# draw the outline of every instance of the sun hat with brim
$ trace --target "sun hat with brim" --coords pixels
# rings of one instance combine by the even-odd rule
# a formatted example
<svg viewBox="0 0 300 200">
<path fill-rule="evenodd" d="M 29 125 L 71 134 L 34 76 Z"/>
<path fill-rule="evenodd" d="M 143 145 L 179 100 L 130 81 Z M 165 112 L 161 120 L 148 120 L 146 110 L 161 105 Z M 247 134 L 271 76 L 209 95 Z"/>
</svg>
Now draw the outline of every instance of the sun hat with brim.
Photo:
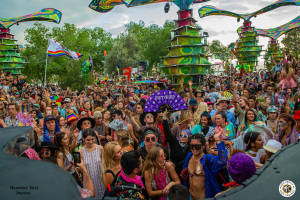
<svg viewBox="0 0 300 200">
<path fill-rule="evenodd" d="M 300 110 L 298 110 L 294 112 L 293 119 L 296 120 L 300 120 Z"/>
<path fill-rule="evenodd" d="M 272 152 L 270 153 L 275 153 L 282 148 L 282 144 L 279 142 L 273 139 L 269 139 L 271 140 L 268 140 L 267 144 L 262 147 L 267 151 Z"/>
<path fill-rule="evenodd" d="M 59 149 L 51 142 L 41 142 L 41 145 L 36 149 L 39 151 L 43 148 L 49 148 L 51 150 Z"/>
<path fill-rule="evenodd" d="M 78 129 L 81 130 L 81 128 L 83 121 L 86 121 L 87 120 L 91 122 L 92 127 L 90 128 L 94 128 L 95 126 L 95 120 L 93 118 L 89 117 L 86 117 L 82 118 L 78 121 L 77 126 Z"/>
<path fill-rule="evenodd" d="M 217 100 L 217 106 L 220 102 L 225 101 L 227 103 L 229 103 L 229 101 L 226 97 L 222 97 Z"/>
</svg>

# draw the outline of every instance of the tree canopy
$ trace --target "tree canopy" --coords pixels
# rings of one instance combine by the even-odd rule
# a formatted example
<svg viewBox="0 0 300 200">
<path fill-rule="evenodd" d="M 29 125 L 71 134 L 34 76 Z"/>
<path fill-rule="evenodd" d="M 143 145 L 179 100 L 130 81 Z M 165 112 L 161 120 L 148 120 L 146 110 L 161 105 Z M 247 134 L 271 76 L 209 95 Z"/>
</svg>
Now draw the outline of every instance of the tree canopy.
<svg viewBox="0 0 300 200">
<path fill-rule="evenodd" d="M 284 51 L 289 53 L 296 58 L 298 58 L 300 54 L 300 28 L 296 28 L 287 33 L 282 40 L 282 44 L 284 45 Z"/>
<path fill-rule="evenodd" d="M 26 63 L 23 72 L 30 80 L 43 81 L 46 61 L 46 53 L 48 45 L 48 41 L 50 38 L 62 44 L 69 49 L 85 55 L 78 61 L 68 58 L 64 56 L 60 57 L 48 57 L 47 82 L 51 81 L 59 83 L 63 87 L 71 86 L 74 89 L 83 89 L 84 77 L 82 76 L 81 69 L 83 62 L 91 56 L 93 60 L 93 69 L 100 74 L 107 73 L 117 72 L 117 66 L 120 66 L 120 68 L 133 67 L 137 66 L 138 61 L 143 60 L 149 62 L 149 71 L 153 66 L 157 66 L 161 61 L 161 56 L 165 56 L 168 52 L 167 48 L 170 44 L 170 31 L 175 28 L 175 23 L 167 20 L 163 26 L 154 25 L 146 26 L 142 20 L 138 23 L 131 22 L 125 26 L 125 32 L 121 34 L 116 38 L 112 38 L 112 35 L 101 28 L 95 28 L 91 29 L 83 28 L 78 28 L 73 24 L 66 23 L 63 27 L 50 29 L 40 23 L 36 23 L 25 31 L 25 39 L 27 44 L 23 50 L 22 55 L 26 57 Z M 90 72 L 87 78 L 89 84 L 93 80 Z M 107 56 L 103 55 L 106 50 Z"/>
<path fill-rule="evenodd" d="M 27 43 L 22 53 L 26 58 L 27 63 L 24 68 L 23 72 L 29 79 L 42 82 L 44 78 L 44 74 L 46 61 L 46 53 L 48 45 L 48 41 L 50 38 L 61 43 L 70 50 L 78 52 L 84 56 L 77 61 L 64 56 L 60 57 L 48 57 L 47 76 L 47 82 L 51 81 L 58 82 L 63 87 L 72 86 L 73 89 L 83 89 L 84 78 L 81 72 L 82 63 L 91 56 L 93 60 L 93 69 L 99 72 L 104 71 L 103 66 L 104 54 L 104 50 L 110 50 L 113 45 L 113 40 L 110 33 L 106 32 L 101 28 L 88 29 L 82 28 L 83 29 L 78 28 L 73 24 L 64 24 L 64 26 L 60 28 L 54 28 L 51 30 L 42 24 L 36 22 L 33 27 L 29 28 L 25 31 L 25 39 Z M 89 84 L 92 81 L 91 74 L 87 78 Z"/>
</svg>

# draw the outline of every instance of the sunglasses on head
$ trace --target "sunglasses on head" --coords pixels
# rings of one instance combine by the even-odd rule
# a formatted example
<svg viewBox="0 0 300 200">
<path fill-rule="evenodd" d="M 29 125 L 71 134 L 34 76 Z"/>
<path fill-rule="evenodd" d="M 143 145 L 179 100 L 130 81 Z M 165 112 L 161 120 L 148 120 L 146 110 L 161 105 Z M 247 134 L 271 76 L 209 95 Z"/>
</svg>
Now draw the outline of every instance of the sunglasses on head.
<svg viewBox="0 0 300 200">
<path fill-rule="evenodd" d="M 154 137 L 146 137 L 145 140 L 147 142 L 151 142 L 149 141 L 155 142 L 156 140 L 156 138 Z"/>
<path fill-rule="evenodd" d="M 190 149 L 193 150 L 193 149 L 196 150 L 200 150 L 202 146 L 200 145 L 202 144 L 198 144 L 194 145 L 190 145 Z"/>
</svg>

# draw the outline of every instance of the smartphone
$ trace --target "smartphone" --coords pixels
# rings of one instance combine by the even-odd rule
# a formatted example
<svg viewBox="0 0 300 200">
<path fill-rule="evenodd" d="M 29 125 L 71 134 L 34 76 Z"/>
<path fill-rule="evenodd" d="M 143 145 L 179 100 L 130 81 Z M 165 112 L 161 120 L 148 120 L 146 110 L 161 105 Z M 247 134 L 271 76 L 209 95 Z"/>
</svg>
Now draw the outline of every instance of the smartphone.
<svg viewBox="0 0 300 200">
<path fill-rule="evenodd" d="M 73 152 L 74 161 L 75 165 L 76 163 L 80 163 L 81 161 L 80 153 L 78 152 Z"/>
</svg>

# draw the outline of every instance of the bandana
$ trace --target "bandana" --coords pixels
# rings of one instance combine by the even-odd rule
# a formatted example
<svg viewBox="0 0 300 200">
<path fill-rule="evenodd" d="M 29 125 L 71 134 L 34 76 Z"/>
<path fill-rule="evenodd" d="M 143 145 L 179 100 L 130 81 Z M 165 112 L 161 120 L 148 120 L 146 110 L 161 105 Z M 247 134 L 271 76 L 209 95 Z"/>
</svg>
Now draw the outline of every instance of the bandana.
<svg viewBox="0 0 300 200">
<path fill-rule="evenodd" d="M 36 151 L 34 149 L 30 148 L 29 148 L 23 152 L 27 155 L 30 160 L 41 160 L 38 155 Z"/>
<path fill-rule="evenodd" d="M 126 181 L 130 183 L 133 183 L 139 186 L 143 189 L 145 188 L 141 178 L 140 176 L 136 176 L 135 178 L 131 178 L 126 176 L 123 171 L 123 169 L 121 169 L 121 173 L 120 174 L 122 178 Z"/>
</svg>

